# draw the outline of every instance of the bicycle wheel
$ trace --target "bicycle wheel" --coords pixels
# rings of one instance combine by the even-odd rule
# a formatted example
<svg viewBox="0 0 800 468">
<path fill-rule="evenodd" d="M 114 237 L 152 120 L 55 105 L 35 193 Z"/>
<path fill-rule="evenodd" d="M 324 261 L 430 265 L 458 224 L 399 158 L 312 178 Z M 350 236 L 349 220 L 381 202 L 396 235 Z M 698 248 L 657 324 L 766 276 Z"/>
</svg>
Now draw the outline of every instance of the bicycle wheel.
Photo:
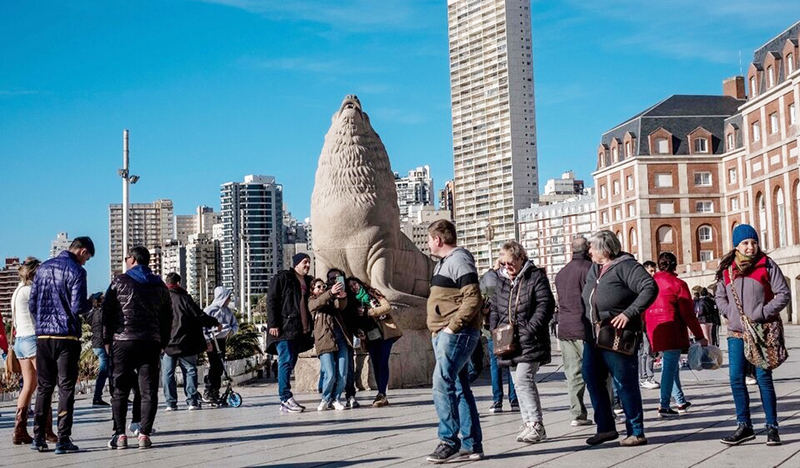
<svg viewBox="0 0 800 468">
<path fill-rule="evenodd" d="M 242 399 L 241 395 L 235 392 L 231 392 L 231 393 L 228 397 L 227 401 L 229 405 L 230 406 L 236 408 L 240 407 L 242 404 Z"/>
</svg>

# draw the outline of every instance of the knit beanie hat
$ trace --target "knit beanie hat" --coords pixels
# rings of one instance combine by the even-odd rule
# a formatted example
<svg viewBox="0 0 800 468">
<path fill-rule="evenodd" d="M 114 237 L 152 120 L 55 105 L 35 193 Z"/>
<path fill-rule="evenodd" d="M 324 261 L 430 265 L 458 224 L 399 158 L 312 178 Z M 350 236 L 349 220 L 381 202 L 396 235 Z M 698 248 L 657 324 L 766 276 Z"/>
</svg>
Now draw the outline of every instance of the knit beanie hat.
<svg viewBox="0 0 800 468">
<path fill-rule="evenodd" d="M 747 239 L 754 239 L 758 244 L 758 235 L 755 229 L 751 225 L 745 224 L 739 224 L 734 228 L 732 236 L 733 238 L 733 243 L 734 249 L 743 241 Z"/>
<path fill-rule="evenodd" d="M 293 269 L 295 267 L 304 260 L 306 259 L 310 259 L 309 255 L 305 253 L 296 253 L 292 258 L 292 265 Z"/>
</svg>

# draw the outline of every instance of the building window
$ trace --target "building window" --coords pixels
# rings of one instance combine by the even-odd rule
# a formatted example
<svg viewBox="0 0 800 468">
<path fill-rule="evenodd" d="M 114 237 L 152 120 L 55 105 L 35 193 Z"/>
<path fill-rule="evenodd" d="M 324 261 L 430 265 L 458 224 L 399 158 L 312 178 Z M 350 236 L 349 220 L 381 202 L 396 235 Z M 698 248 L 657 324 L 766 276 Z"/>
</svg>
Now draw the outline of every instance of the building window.
<svg viewBox="0 0 800 468">
<path fill-rule="evenodd" d="M 619 194 L 620 190 L 620 185 L 619 180 L 614 180 L 613 183 L 612 188 L 613 186 L 613 194 L 615 195 Z"/>
<path fill-rule="evenodd" d="M 613 147 L 611 151 L 612 153 L 612 162 L 617 162 L 618 160 L 618 151 L 617 147 Z"/>
<path fill-rule="evenodd" d="M 731 184 L 733 184 L 737 182 L 737 169 L 735 168 L 731 168 L 728 170 L 729 182 Z"/>
<path fill-rule="evenodd" d="M 700 252 L 700 258 L 699 258 L 701 262 L 708 262 L 712 260 L 713 258 L 713 251 L 705 250 L 701 251 Z"/>
<path fill-rule="evenodd" d="M 694 172 L 694 180 L 695 186 L 712 186 L 712 178 L 710 172 Z"/>
<path fill-rule="evenodd" d="M 709 225 L 699 226 L 698 233 L 698 237 L 701 242 L 712 242 L 712 229 Z"/>
<path fill-rule="evenodd" d="M 696 212 L 699 213 L 713 213 L 713 202 L 711 201 L 699 201 L 697 202 L 696 203 Z"/>
<path fill-rule="evenodd" d="M 671 226 L 661 226 L 657 231 L 657 237 L 660 244 L 673 244 L 673 230 Z"/>
<path fill-rule="evenodd" d="M 634 204 L 629 204 L 628 207 L 628 217 L 632 217 L 631 218 L 635 216 L 635 208 Z"/>
<path fill-rule="evenodd" d="M 626 178 L 626 180 L 627 190 L 630 191 L 634 189 L 634 182 L 633 177 L 632 175 L 628 175 Z"/>
<path fill-rule="evenodd" d="M 789 123 L 790 125 L 794 125 L 796 124 L 796 120 L 795 103 L 791 103 L 788 105 Z"/>
<path fill-rule="evenodd" d="M 756 81 L 755 77 L 751 77 L 750 80 L 750 91 L 751 97 L 755 97 L 757 95 L 756 86 Z"/>
<path fill-rule="evenodd" d="M 625 145 L 625 156 L 626 158 L 630 158 L 632 155 L 632 147 L 631 142 L 626 142 Z"/>
<path fill-rule="evenodd" d="M 778 247 L 783 247 L 787 245 L 787 230 L 784 195 L 782 189 L 778 188 L 776 192 L 776 205 L 778 224 L 779 243 Z"/>
<path fill-rule="evenodd" d="M 760 123 L 757 121 L 752 123 L 751 127 L 752 141 L 756 142 L 760 141 Z"/>
<path fill-rule="evenodd" d="M 779 123 L 778 114 L 779 113 L 775 112 L 770 114 L 770 134 L 772 134 L 777 133 L 779 128 Z"/>
<path fill-rule="evenodd" d="M 738 197 L 735 197 L 730 199 L 730 203 L 731 209 L 732 211 L 736 211 L 739 210 L 739 201 Z"/>
<path fill-rule="evenodd" d="M 601 185 L 600 189 L 601 193 L 601 199 L 605 199 L 607 195 L 606 186 L 607 185 Z"/>
<path fill-rule="evenodd" d="M 637 236 L 635 228 L 631 228 L 629 233 L 630 235 L 629 244 L 632 248 L 633 247 L 637 246 L 638 243 Z"/>
<path fill-rule="evenodd" d="M 732 133 L 728 133 L 727 136 L 727 148 L 729 151 L 734 149 L 735 147 L 735 143 L 734 134 Z"/>
<path fill-rule="evenodd" d="M 658 202 L 656 206 L 658 215 L 659 214 L 674 214 L 674 206 L 673 202 Z"/>
<path fill-rule="evenodd" d="M 615 220 L 619 221 L 622 217 L 621 210 L 619 207 L 616 207 L 614 212 L 615 216 Z"/>
<path fill-rule="evenodd" d="M 758 215 L 760 235 L 759 234 L 760 247 L 767 250 L 769 241 L 766 212 L 766 203 L 763 194 L 759 193 L 757 196 L 756 205 L 758 209 Z"/>
<path fill-rule="evenodd" d="M 703 138 L 698 138 L 694 140 L 694 152 L 697 153 L 708 153 L 708 150 L 707 139 Z"/>
<path fill-rule="evenodd" d="M 794 60 L 793 55 L 794 54 L 790 53 L 786 55 L 787 71 L 787 75 L 792 73 L 794 70 Z"/>
<path fill-rule="evenodd" d="M 668 154 L 669 152 L 669 143 L 667 138 L 655 138 L 656 153 L 659 154 Z"/>
<path fill-rule="evenodd" d="M 608 224 L 608 213 L 607 211 L 603 211 L 602 216 L 602 220 L 603 224 Z"/>
<path fill-rule="evenodd" d="M 655 173 L 655 187 L 660 188 L 673 187 L 672 180 L 672 173 Z"/>
<path fill-rule="evenodd" d="M 768 78 L 768 86 L 770 87 L 774 86 L 775 82 L 775 78 L 774 69 L 772 66 L 769 66 L 767 70 Z"/>
</svg>

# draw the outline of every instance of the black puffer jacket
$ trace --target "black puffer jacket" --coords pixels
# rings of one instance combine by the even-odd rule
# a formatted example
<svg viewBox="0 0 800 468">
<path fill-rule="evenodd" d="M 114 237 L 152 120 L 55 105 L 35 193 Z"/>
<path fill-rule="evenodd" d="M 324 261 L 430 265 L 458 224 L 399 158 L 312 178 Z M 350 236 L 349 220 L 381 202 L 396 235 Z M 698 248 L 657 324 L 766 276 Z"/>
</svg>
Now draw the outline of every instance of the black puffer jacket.
<svg viewBox="0 0 800 468">
<path fill-rule="evenodd" d="M 203 312 L 184 288 L 169 285 L 169 290 L 172 307 L 172 317 L 171 334 L 169 343 L 165 348 L 165 353 L 171 356 L 191 356 L 196 355 L 206 350 L 206 342 L 203 332 L 203 328 L 210 328 L 219 325 L 218 320 Z"/>
<path fill-rule="evenodd" d="M 164 347 L 169 341 L 172 322 L 172 307 L 168 290 L 160 277 L 152 274 L 147 267 L 135 266 L 123 274 L 117 275 L 112 281 L 105 295 L 102 313 L 102 324 L 105 333 L 104 342 L 109 345 L 113 341 L 130 341 L 137 340 L 158 342 Z"/>
<path fill-rule="evenodd" d="M 304 278 L 306 285 L 306 292 L 303 296 L 300 282 L 294 269 L 288 269 L 280 272 L 273 277 L 269 287 L 267 306 L 268 310 L 268 328 L 279 328 L 279 336 L 268 335 L 267 342 L 267 352 L 271 354 L 277 354 L 276 344 L 280 341 L 297 340 L 300 353 L 313 347 L 313 337 L 311 333 L 305 334 L 303 330 L 302 321 L 300 316 L 301 302 L 305 302 L 308 313 L 308 322 L 313 330 L 313 319 L 308 308 L 308 299 L 310 294 L 312 277 L 307 274 Z"/>
<path fill-rule="evenodd" d="M 551 361 L 551 349 L 548 325 L 554 314 L 555 302 L 545 271 L 534 266 L 529 260 L 522 269 L 514 282 L 504 276 L 499 277 L 491 302 L 489 321 L 490 330 L 509 323 L 509 306 L 519 339 L 520 351 L 516 355 L 497 359 L 498 364 L 502 366 L 514 366 L 522 362 L 537 362 L 544 365 Z"/>
</svg>

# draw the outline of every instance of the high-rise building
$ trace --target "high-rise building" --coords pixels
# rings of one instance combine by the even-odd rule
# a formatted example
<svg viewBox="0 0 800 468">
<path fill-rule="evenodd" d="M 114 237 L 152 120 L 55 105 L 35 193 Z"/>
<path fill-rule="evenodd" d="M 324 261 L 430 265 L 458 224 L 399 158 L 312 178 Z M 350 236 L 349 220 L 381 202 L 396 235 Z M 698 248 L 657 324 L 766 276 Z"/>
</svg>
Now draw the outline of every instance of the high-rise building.
<svg viewBox="0 0 800 468">
<path fill-rule="evenodd" d="M 176 240 L 171 240 L 165 246 L 161 248 L 161 269 L 164 276 L 172 272 L 178 273 L 184 282 L 187 274 L 187 250 L 184 244 Z"/>
<path fill-rule="evenodd" d="M 145 246 L 151 253 L 151 268 L 155 274 L 161 274 L 161 248 L 175 238 L 173 211 L 173 202 L 168 199 L 161 199 L 151 203 L 135 203 L 130 205 L 128 247 Z M 109 235 L 110 269 L 112 277 L 122 272 L 125 252 L 122 251 L 123 240 L 122 231 L 122 204 L 110 204 L 109 209 Z"/>
<path fill-rule="evenodd" d="M 433 222 L 440 219 L 445 219 L 450 220 L 450 212 L 445 210 L 437 210 L 431 206 L 424 206 L 411 217 L 406 219 L 401 222 L 401 230 L 415 245 L 424 254 L 430 256 L 431 254 L 427 243 L 428 231 L 428 226 Z"/>
<path fill-rule="evenodd" d="M 434 190 L 433 179 L 431 178 L 429 166 L 425 165 L 409 171 L 407 177 L 400 177 L 398 173 L 395 173 L 395 181 L 401 220 L 413 217 L 424 206 L 432 206 L 434 202 Z"/>
<path fill-rule="evenodd" d="M 213 239 L 211 233 L 206 232 L 189 235 L 189 242 L 186 246 L 186 275 L 184 279 L 184 286 L 188 293 L 203 307 L 209 304 L 213 299 L 213 292 L 215 287 L 220 284 L 219 246 L 220 242 Z"/>
<path fill-rule="evenodd" d="M 545 205 L 567 200 L 575 197 L 584 193 L 585 187 L 584 181 L 575 179 L 573 171 L 568 171 L 563 173 L 561 179 L 550 179 L 546 182 L 544 192 L 539 198 L 539 205 Z"/>
<path fill-rule="evenodd" d="M 538 202 L 538 175 L 531 30 L 530 0 L 448 0 L 448 18 L 455 185 L 455 219 L 460 245 L 472 251 L 480 270 L 489 268 L 489 247 L 484 235 L 490 226 L 494 233 L 493 249 L 508 240 L 517 238 L 515 212 Z"/>
<path fill-rule="evenodd" d="M 212 233 L 212 229 L 213 225 L 220 222 L 220 213 L 215 213 L 212 207 L 204 206 L 198 206 L 194 215 L 175 215 L 176 227 L 176 239 L 185 245 L 189 243 L 189 236 L 198 233 Z"/>
<path fill-rule="evenodd" d="M 63 250 L 68 250 L 72 240 L 69 238 L 67 233 L 62 232 L 58 233 L 56 239 L 51 243 L 51 247 L 49 255 L 49 258 L 53 258 L 60 254 Z"/>
<path fill-rule="evenodd" d="M 444 187 L 439 191 L 439 211 L 448 211 L 450 214 L 450 220 L 454 220 L 454 180 L 449 180 L 451 181 L 446 182 Z"/>
<path fill-rule="evenodd" d="M 0 311 L 6 324 L 11 318 L 11 300 L 14 292 L 20 281 L 19 272 L 20 262 L 19 258 L 6 258 L 3 266 L 0 270 Z"/>
<path fill-rule="evenodd" d="M 283 268 L 283 185 L 277 184 L 273 176 L 247 175 L 242 182 L 231 182 L 223 184 L 221 188 L 221 209 L 223 229 L 223 237 L 221 245 L 222 259 L 222 284 L 227 287 L 233 289 L 235 294 L 240 292 L 240 284 L 241 234 L 245 239 L 244 260 L 249 266 L 249 281 L 252 294 L 263 294 L 267 292 L 271 277 Z"/>
</svg>

